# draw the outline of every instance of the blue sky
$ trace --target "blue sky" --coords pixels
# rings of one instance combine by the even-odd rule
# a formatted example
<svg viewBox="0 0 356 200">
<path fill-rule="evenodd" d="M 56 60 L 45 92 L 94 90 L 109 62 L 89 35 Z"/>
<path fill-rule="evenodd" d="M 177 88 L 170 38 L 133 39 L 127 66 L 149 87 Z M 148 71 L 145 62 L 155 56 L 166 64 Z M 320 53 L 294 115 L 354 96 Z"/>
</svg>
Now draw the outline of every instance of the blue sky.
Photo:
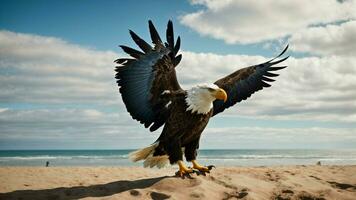
<svg viewBox="0 0 356 200">
<path fill-rule="evenodd" d="M 101 50 L 110 50 L 117 51 L 117 45 L 123 43 L 133 46 L 134 43 L 129 39 L 128 30 L 131 29 L 138 33 L 145 38 L 149 38 L 147 27 L 147 23 L 148 19 L 153 20 L 157 29 L 164 31 L 168 20 L 171 19 L 175 25 L 175 33 L 181 35 L 184 42 L 182 48 L 193 51 L 202 52 L 212 52 L 226 54 L 236 53 L 253 55 L 256 54 L 270 56 L 274 55 L 266 51 L 261 51 L 261 45 L 227 45 L 220 41 L 204 37 L 200 37 L 198 33 L 191 30 L 188 27 L 180 25 L 177 18 L 186 13 L 193 12 L 202 7 L 199 5 L 192 5 L 187 1 L 167 1 L 161 0 L 143 3 L 143 1 L 108 1 L 104 3 L 94 0 L 88 1 L 40 1 L 36 0 L 32 1 L 18 1 L 3 1 L 1 9 L 1 28 L 7 30 L 25 33 L 32 33 L 42 35 L 62 38 L 69 42 L 82 45 Z"/>
<path fill-rule="evenodd" d="M 247 100 L 212 119 L 201 141 L 203 148 L 354 148 L 356 144 L 356 94 L 353 88 L 356 84 L 356 53 L 353 47 L 356 41 L 355 1 L 317 1 L 307 9 L 303 8 L 304 1 L 293 1 L 285 3 L 272 1 L 208 1 L 202 0 L 178 1 L 1 1 L 0 14 L 0 85 L 2 92 L 0 96 L 0 149 L 60 149 L 67 148 L 84 149 L 107 148 L 114 149 L 137 148 L 152 143 L 160 132 L 151 133 L 129 117 L 123 105 L 115 84 L 112 61 L 124 54 L 117 46 L 121 44 L 135 46 L 127 33 L 130 28 L 149 41 L 147 22 L 151 18 L 163 38 L 167 21 L 173 19 L 175 34 L 182 37 L 181 51 L 184 58 L 177 70 L 179 80 L 185 89 L 202 82 L 212 82 L 242 67 L 259 63 L 277 54 L 286 44 L 290 44 L 288 67 L 270 88 L 262 90 Z M 314 12 L 322 7 L 321 12 Z"/>
</svg>

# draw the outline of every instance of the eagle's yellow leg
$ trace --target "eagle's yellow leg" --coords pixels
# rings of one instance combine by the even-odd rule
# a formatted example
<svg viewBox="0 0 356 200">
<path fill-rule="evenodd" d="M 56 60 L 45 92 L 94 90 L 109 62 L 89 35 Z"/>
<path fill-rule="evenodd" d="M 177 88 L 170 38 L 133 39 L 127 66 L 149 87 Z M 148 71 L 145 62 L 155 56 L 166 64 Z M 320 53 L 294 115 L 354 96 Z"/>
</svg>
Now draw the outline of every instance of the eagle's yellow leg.
<svg viewBox="0 0 356 200">
<path fill-rule="evenodd" d="M 201 172 L 209 172 L 210 170 L 208 167 L 202 166 L 199 164 L 198 164 L 196 160 L 193 160 L 191 161 L 193 165 L 193 168 L 199 170 Z"/>
<path fill-rule="evenodd" d="M 186 166 L 182 160 L 178 160 L 177 165 L 178 163 L 179 168 L 178 175 L 181 176 L 187 175 L 191 173 L 193 173 L 193 169 L 190 169 L 187 167 Z"/>
</svg>

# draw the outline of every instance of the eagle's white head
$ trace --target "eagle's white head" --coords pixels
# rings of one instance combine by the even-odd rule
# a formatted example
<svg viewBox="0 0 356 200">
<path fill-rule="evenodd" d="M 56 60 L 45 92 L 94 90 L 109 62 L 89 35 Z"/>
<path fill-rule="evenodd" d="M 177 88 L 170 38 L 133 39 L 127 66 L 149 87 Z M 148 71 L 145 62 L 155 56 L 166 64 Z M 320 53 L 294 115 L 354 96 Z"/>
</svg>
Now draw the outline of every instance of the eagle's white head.
<svg viewBox="0 0 356 200">
<path fill-rule="evenodd" d="M 227 99 L 227 95 L 225 91 L 214 84 L 202 84 L 195 86 L 188 90 L 187 93 L 186 102 L 188 106 L 187 111 L 191 111 L 193 113 L 202 114 L 206 114 L 212 109 L 214 100 L 219 99 L 224 100 L 224 103 Z"/>
</svg>

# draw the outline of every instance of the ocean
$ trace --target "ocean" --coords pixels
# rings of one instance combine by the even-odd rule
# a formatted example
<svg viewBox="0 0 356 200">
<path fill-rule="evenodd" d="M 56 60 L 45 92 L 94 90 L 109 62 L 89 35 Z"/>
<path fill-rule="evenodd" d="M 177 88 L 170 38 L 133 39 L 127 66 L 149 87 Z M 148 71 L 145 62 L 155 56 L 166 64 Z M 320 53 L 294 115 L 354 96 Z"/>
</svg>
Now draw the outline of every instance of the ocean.
<svg viewBox="0 0 356 200">
<path fill-rule="evenodd" d="M 216 166 L 262 166 L 285 165 L 304 165 L 315 164 L 319 161 L 324 165 L 356 165 L 356 150 L 274 150 L 250 149 L 246 150 L 240 149 L 234 150 L 199 150 L 198 161 L 204 165 L 208 165 L 212 164 Z M 0 150 L 0 166 L 45 166 L 48 160 L 50 166 L 142 166 L 142 162 L 134 163 L 128 159 L 128 155 L 132 150 Z"/>
</svg>

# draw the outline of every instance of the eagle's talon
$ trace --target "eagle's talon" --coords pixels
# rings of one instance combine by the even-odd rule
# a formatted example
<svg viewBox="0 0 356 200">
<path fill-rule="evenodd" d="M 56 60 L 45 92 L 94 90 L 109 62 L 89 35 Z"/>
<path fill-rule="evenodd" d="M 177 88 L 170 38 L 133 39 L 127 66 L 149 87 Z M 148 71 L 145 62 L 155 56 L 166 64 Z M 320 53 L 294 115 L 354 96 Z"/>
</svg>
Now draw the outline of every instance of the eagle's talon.
<svg viewBox="0 0 356 200">
<path fill-rule="evenodd" d="M 210 170 L 209 171 L 213 169 L 211 168 L 217 168 L 213 165 L 209 165 L 206 167 Z"/>
<path fill-rule="evenodd" d="M 188 171 L 180 170 L 176 172 L 175 175 L 184 179 L 185 177 L 190 178 L 191 178 L 191 174 L 194 173 L 196 173 L 195 170 L 193 170 L 189 171 L 191 170 Z"/>
<path fill-rule="evenodd" d="M 204 173 L 210 173 L 210 171 L 212 168 L 216 168 L 215 167 L 214 165 L 204 166 L 199 165 L 196 160 L 192 160 L 193 168 L 199 170 L 200 173 L 204 175 L 206 174 Z"/>
<path fill-rule="evenodd" d="M 198 169 L 200 172 L 210 172 L 210 169 L 206 167 L 202 167 Z"/>
<path fill-rule="evenodd" d="M 207 175 L 205 174 L 210 172 L 199 171 L 199 174 L 197 175 L 201 175 L 205 176 Z"/>
<path fill-rule="evenodd" d="M 180 160 L 177 162 L 179 166 L 179 171 L 176 172 L 176 175 L 182 177 L 182 178 L 186 177 L 190 177 L 190 174 L 195 173 L 195 170 L 194 169 L 190 167 L 186 167 L 183 162 L 183 161 Z"/>
</svg>

